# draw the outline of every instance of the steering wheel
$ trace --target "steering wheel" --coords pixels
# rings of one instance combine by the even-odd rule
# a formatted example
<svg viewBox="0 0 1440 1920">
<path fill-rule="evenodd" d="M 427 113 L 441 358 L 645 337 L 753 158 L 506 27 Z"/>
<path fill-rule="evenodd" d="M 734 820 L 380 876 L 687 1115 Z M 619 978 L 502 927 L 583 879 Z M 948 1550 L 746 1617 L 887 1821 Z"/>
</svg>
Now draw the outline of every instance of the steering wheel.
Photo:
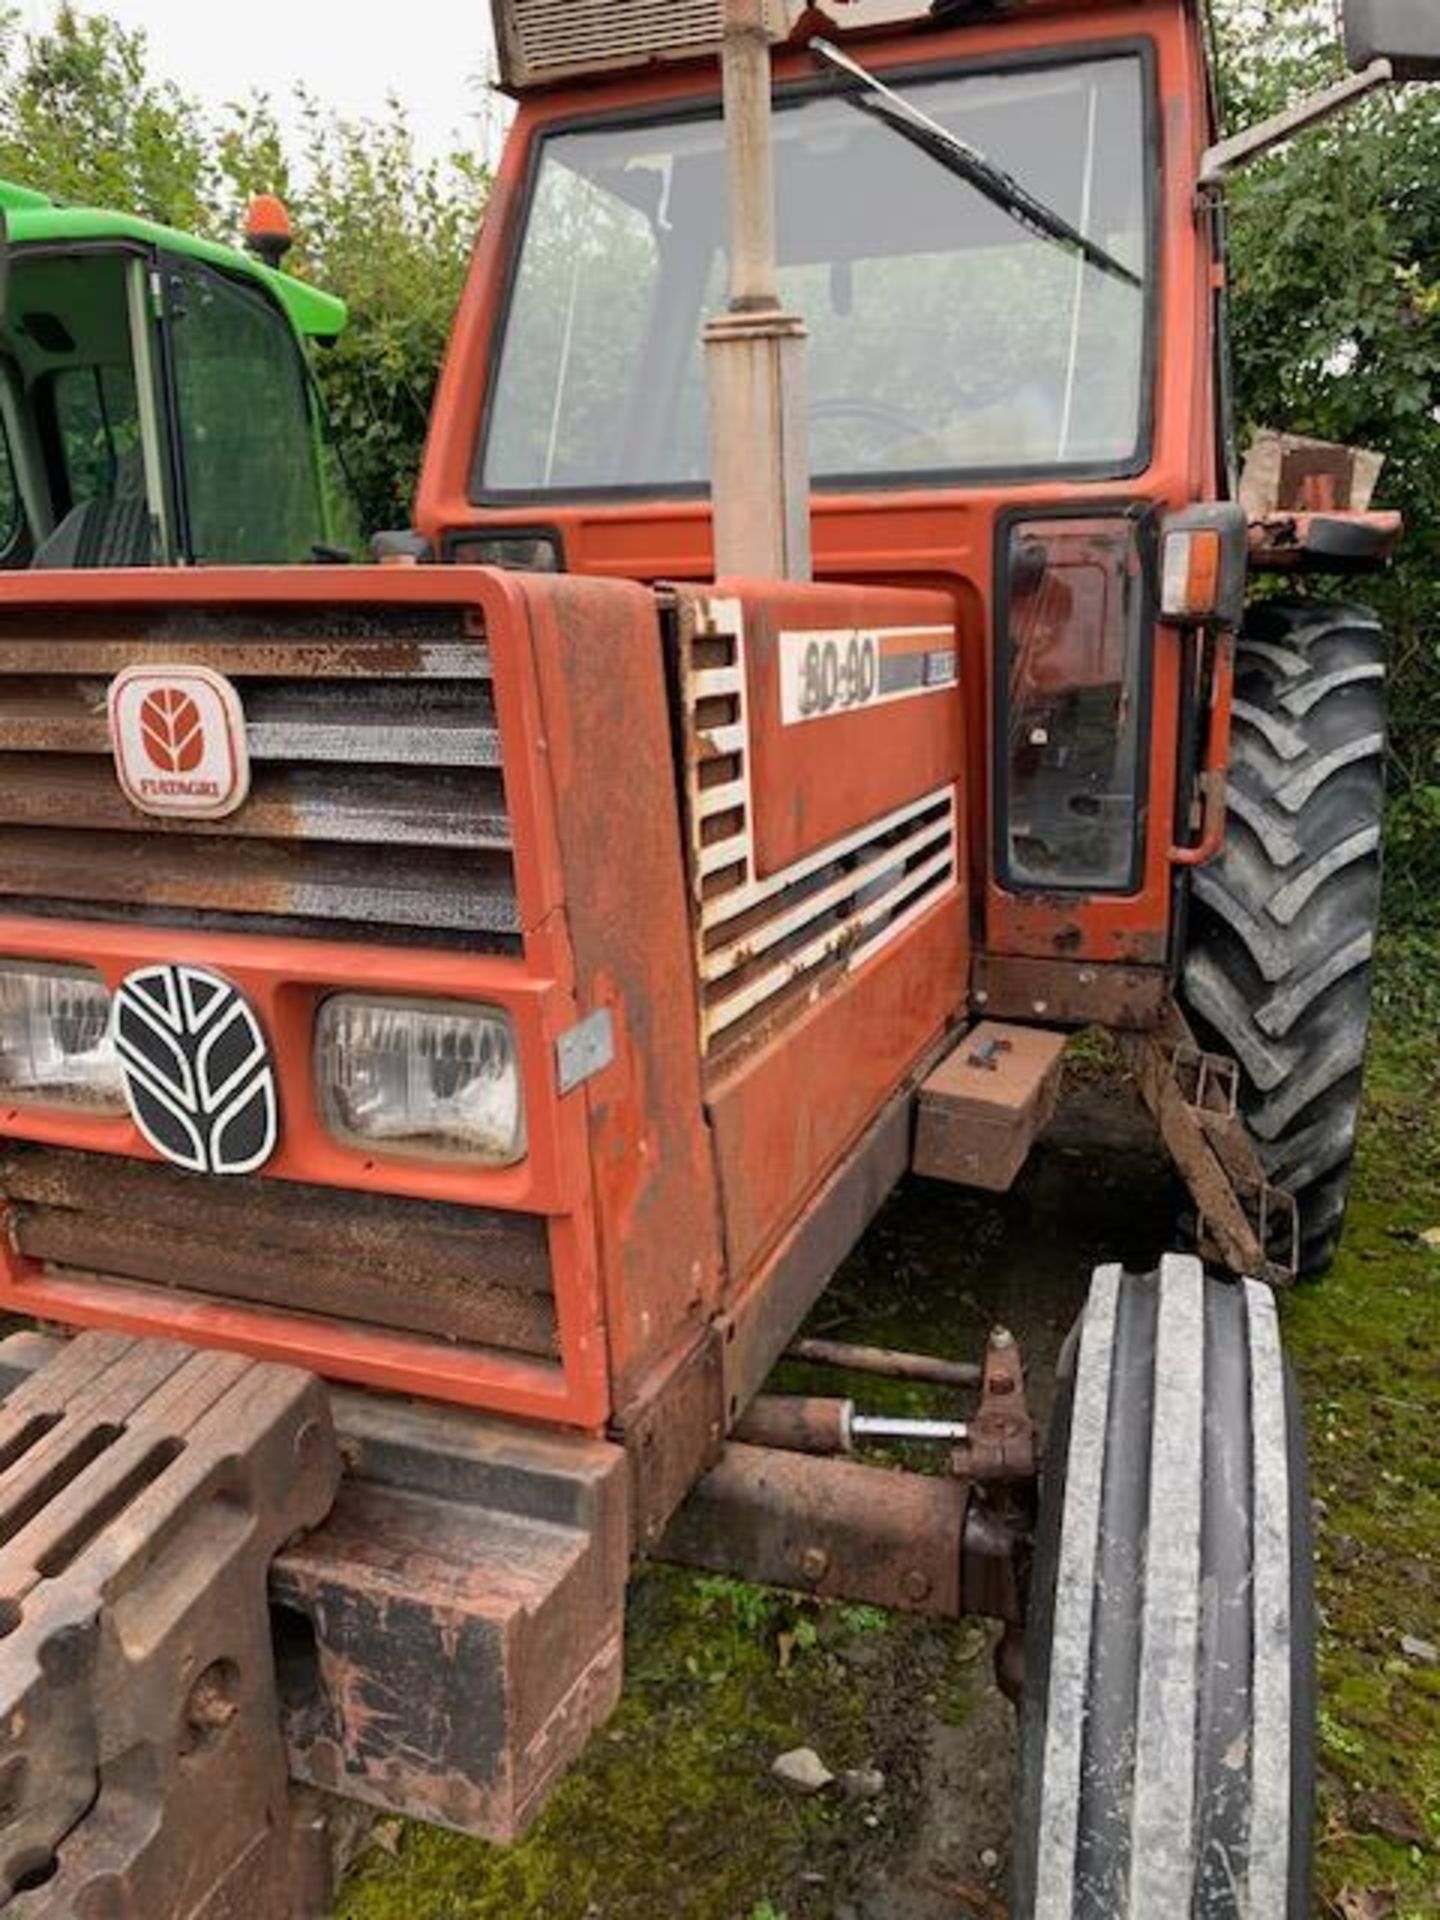
<svg viewBox="0 0 1440 1920">
<path fill-rule="evenodd" d="M 932 428 L 895 406 L 868 397 L 840 395 L 814 401 L 809 410 L 812 425 L 847 419 L 888 429 L 892 440 L 928 437 Z"/>
</svg>

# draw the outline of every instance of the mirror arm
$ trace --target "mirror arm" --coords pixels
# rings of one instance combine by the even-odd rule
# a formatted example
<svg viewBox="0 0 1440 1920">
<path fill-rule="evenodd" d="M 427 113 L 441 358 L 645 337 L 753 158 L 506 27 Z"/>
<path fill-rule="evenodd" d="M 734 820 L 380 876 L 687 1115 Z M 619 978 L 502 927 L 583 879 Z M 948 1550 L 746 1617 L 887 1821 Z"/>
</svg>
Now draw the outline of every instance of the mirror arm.
<svg viewBox="0 0 1440 1920">
<path fill-rule="evenodd" d="M 1365 70 L 1255 126 L 1210 147 L 1201 158 L 1198 185 L 1202 191 L 1218 189 L 1233 171 L 1306 131 L 1348 109 L 1352 104 L 1385 86 L 1395 78 L 1391 61 L 1379 58 Z"/>
</svg>

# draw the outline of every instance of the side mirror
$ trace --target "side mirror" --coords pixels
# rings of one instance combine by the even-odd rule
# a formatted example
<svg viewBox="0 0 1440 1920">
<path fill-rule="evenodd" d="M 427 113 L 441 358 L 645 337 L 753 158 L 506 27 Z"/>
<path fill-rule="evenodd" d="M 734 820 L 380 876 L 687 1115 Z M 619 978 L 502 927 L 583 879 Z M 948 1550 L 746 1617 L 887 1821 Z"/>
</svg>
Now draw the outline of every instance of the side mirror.
<svg viewBox="0 0 1440 1920">
<path fill-rule="evenodd" d="M 1345 0 L 1345 39 L 1348 62 L 1353 69 L 1362 72 L 1382 60 L 1391 62 L 1396 80 L 1440 80 L 1440 9 L 1435 0 Z"/>
</svg>

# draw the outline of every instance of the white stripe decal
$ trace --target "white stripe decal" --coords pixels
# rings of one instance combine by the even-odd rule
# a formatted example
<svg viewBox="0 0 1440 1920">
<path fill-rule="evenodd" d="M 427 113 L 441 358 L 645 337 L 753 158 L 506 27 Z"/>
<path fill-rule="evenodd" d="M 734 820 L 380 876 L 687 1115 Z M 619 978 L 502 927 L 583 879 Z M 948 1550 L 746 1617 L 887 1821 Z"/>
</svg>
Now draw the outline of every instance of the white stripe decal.
<svg viewBox="0 0 1440 1920">
<path fill-rule="evenodd" d="M 1092 1631 L 1095 1603 L 1112 1369 L 1121 1267 L 1097 1269 L 1092 1282 L 1079 1349 L 1069 1447 L 1050 1659 L 1034 1920 L 1072 1920 Z"/>
<path fill-rule="evenodd" d="M 1253 1553 L 1254 1672 L 1252 1710 L 1252 1776 L 1248 1914 L 1280 1919 L 1288 1912 L 1290 1868 L 1292 1700 L 1291 1529 L 1288 1439 L 1283 1361 L 1274 1299 L 1267 1288 L 1249 1279 L 1245 1282 L 1249 1336 L 1254 1474 Z"/>
<path fill-rule="evenodd" d="M 1183 1916 L 1190 1912 L 1194 1881 L 1194 1822 L 1204 1441 L 1204 1273 L 1198 1258 L 1172 1255 L 1162 1260 L 1155 1367 L 1150 1490 L 1135 1751 L 1130 1911 L 1137 1916 Z"/>
</svg>

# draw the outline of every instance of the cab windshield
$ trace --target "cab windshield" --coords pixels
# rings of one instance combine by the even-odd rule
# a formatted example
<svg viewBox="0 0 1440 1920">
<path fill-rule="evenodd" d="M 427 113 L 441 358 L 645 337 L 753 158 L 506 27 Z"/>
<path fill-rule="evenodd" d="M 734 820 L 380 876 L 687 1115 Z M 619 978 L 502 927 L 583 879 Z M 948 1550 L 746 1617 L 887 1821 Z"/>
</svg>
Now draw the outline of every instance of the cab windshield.
<svg viewBox="0 0 1440 1920">
<path fill-rule="evenodd" d="M 777 100 L 775 131 L 781 299 L 809 328 L 811 466 L 822 483 L 1068 472 L 1124 474 L 1145 454 L 1147 293 L 1025 225 L 841 94 L 811 92 Z M 723 127 L 715 110 L 682 118 L 555 133 L 543 142 L 476 474 L 476 497 L 683 488 L 705 482 L 709 468 L 700 329 L 727 301 Z M 1143 282 L 1150 281 L 1150 177 L 1144 64 L 1136 53 L 901 83 L 906 98 L 990 159 Z"/>
</svg>

